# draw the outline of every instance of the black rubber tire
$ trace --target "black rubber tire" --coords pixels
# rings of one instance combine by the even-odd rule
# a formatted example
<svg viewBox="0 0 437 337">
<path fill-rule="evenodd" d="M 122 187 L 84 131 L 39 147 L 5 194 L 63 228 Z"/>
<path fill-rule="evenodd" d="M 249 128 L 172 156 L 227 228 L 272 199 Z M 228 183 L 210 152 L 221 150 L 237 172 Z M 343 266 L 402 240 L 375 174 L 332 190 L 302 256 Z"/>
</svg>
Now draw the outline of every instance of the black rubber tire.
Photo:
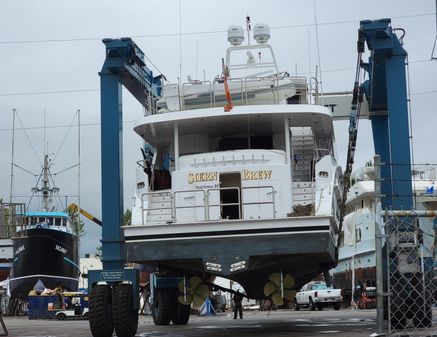
<svg viewBox="0 0 437 337">
<path fill-rule="evenodd" d="M 390 324 L 391 328 L 397 330 L 403 330 L 405 327 L 407 322 L 407 318 L 410 318 L 411 313 L 414 309 L 410 302 L 411 298 L 411 295 L 408 290 L 409 288 L 407 279 L 396 273 L 390 276 L 390 286 L 392 294 L 389 309 L 391 313 Z"/>
<path fill-rule="evenodd" d="M 118 337 L 134 337 L 137 331 L 138 319 L 138 311 L 133 309 L 132 290 L 132 284 L 119 284 L 113 288 L 113 298 L 112 305 L 113 319 L 115 331 Z"/>
<path fill-rule="evenodd" d="M 152 315 L 155 325 L 168 325 L 170 322 L 173 315 L 174 309 L 174 298 L 172 289 L 156 289 L 155 294 L 154 303 L 152 307 Z"/>
<path fill-rule="evenodd" d="M 96 285 L 92 287 L 92 289 L 89 298 L 89 321 L 91 332 L 94 337 L 108 337 L 112 336 L 114 328 L 113 326 L 112 311 L 112 298 L 111 289 L 109 285 Z"/>
<path fill-rule="evenodd" d="M 333 306 L 335 311 L 336 309 L 337 311 L 340 310 L 341 306 L 341 303 L 340 302 L 336 302 L 336 304 L 335 302 Z"/>
<path fill-rule="evenodd" d="M 298 305 L 296 298 L 294 301 L 294 309 L 295 311 L 299 311 L 300 309 L 299 303 Z"/>
<path fill-rule="evenodd" d="M 311 311 L 315 311 L 316 307 L 316 306 L 312 299 L 310 297 L 309 302 L 309 308 Z"/>
<path fill-rule="evenodd" d="M 185 325 L 188 323 L 190 316 L 191 305 L 185 305 L 181 304 L 177 299 L 177 303 L 175 305 L 175 309 L 172 316 L 172 321 L 174 325 Z"/>
<path fill-rule="evenodd" d="M 317 305 L 317 310 L 322 311 L 323 310 L 323 306 L 321 305 Z"/>
<path fill-rule="evenodd" d="M 56 315 L 56 318 L 59 320 L 64 320 L 66 319 L 66 315 L 63 313 L 58 313 L 60 314 Z"/>
<path fill-rule="evenodd" d="M 432 294 L 424 285 L 422 279 L 422 275 L 414 275 L 411 280 L 413 289 L 412 296 L 414 298 L 414 302 L 413 306 L 414 310 L 413 319 L 413 323 L 415 327 L 424 328 L 430 327 L 432 324 Z"/>
</svg>

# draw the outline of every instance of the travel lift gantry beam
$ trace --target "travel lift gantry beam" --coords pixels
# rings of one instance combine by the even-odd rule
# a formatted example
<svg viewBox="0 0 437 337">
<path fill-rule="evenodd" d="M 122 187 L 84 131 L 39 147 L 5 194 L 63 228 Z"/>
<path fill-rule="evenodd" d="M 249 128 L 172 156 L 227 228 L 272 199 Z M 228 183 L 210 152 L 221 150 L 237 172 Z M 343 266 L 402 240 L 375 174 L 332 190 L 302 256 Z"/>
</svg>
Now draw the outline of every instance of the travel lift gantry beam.
<svg viewBox="0 0 437 337">
<path fill-rule="evenodd" d="M 91 331 L 94 337 L 111 337 L 114 330 L 118 336 L 130 337 L 136 334 L 138 319 L 139 295 L 139 274 L 137 269 L 125 269 L 126 262 L 122 235 L 120 227 L 123 223 L 123 178 L 122 143 L 123 139 L 122 106 L 122 84 L 149 111 L 156 107 L 156 98 L 160 96 L 161 88 L 161 76 L 153 77 L 152 71 L 147 68 L 143 53 L 129 37 L 120 39 L 103 39 L 106 49 L 106 57 L 100 74 L 101 94 L 101 159 L 102 191 L 102 256 L 103 270 L 95 271 L 89 271 L 90 309 L 89 319 Z"/>
</svg>

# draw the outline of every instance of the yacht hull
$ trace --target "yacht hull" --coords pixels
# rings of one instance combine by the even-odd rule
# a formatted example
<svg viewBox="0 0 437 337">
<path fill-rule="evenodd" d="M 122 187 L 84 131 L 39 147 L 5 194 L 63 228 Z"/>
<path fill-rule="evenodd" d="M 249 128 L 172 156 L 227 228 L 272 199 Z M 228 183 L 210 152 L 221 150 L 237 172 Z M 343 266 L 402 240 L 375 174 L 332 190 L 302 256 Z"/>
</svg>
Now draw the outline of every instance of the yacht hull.
<svg viewBox="0 0 437 337">
<path fill-rule="evenodd" d="M 332 219 L 328 217 L 298 217 L 294 218 L 246 221 L 241 220 L 203 224 L 203 232 L 198 224 L 182 224 L 168 227 L 173 230 L 167 233 L 163 229 L 154 233 L 152 226 L 125 226 L 125 242 L 128 261 L 150 265 L 163 270 L 172 270 L 178 273 L 207 274 L 224 277 L 237 282 L 243 286 L 248 296 L 252 298 L 264 298 L 263 288 L 270 274 L 281 271 L 294 277 L 297 288 L 322 272 L 331 268 L 335 263 L 336 236 L 332 230 Z"/>
</svg>

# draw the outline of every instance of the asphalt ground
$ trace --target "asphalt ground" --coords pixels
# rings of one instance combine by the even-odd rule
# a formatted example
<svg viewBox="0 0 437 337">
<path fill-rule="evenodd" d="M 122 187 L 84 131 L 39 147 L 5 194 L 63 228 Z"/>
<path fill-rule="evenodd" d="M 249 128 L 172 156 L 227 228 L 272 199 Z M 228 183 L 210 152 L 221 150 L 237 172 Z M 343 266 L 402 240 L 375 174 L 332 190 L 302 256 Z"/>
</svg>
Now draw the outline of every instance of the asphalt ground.
<svg viewBox="0 0 437 337">
<path fill-rule="evenodd" d="M 367 336 L 376 331 L 376 310 L 358 310 L 344 309 L 337 311 L 328 308 L 322 311 L 315 311 L 303 310 L 299 311 L 287 310 L 281 310 L 268 312 L 264 311 L 244 311 L 243 319 L 234 320 L 231 312 L 223 313 L 213 316 L 201 317 L 197 315 L 191 315 L 189 324 L 184 326 L 154 326 L 151 316 L 140 316 L 137 337 L 151 337 L 156 336 L 179 337 L 187 336 L 194 337 L 224 337 L 228 336 L 279 337 L 285 336 L 289 337 L 316 336 Z M 9 336 L 30 337 L 54 337 L 91 336 L 88 320 L 68 320 L 64 321 L 50 320 L 30 320 L 26 317 L 5 317 L 4 321 L 9 332 Z"/>
</svg>

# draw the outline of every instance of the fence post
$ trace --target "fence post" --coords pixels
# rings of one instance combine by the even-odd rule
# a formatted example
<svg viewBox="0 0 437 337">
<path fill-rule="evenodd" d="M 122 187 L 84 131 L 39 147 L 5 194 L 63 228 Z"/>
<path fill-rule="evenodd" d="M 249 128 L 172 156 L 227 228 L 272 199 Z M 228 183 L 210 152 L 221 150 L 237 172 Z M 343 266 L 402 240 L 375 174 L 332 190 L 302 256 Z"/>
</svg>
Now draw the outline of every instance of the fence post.
<svg viewBox="0 0 437 337">
<path fill-rule="evenodd" d="M 377 336 L 383 336 L 383 315 L 384 290 L 383 285 L 383 270 L 382 251 L 382 247 L 381 220 L 381 160 L 379 155 L 374 155 L 374 175 L 375 197 L 375 235 L 376 279 L 377 310 Z"/>
</svg>

